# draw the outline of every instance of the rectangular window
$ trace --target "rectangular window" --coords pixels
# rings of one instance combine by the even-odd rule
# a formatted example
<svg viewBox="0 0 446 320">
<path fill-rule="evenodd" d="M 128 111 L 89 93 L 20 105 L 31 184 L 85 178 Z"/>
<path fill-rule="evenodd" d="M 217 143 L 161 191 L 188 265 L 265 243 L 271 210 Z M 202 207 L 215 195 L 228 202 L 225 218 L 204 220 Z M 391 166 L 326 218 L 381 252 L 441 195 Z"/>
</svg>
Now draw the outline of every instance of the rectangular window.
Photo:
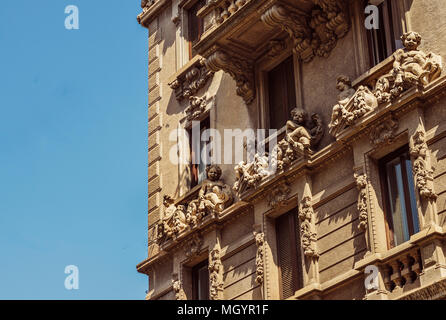
<svg viewBox="0 0 446 320">
<path fill-rule="evenodd" d="M 209 278 L 208 261 L 206 260 L 192 268 L 192 296 L 193 300 L 209 300 Z"/>
<path fill-rule="evenodd" d="M 278 129 L 282 128 L 290 117 L 290 111 L 296 107 L 296 100 L 295 81 L 294 72 L 293 57 L 291 56 L 267 73 L 268 86 L 269 108 L 270 129 Z"/>
<path fill-rule="evenodd" d="M 303 286 L 302 268 L 300 250 L 301 245 L 300 240 L 300 236 L 297 215 L 297 208 L 292 210 L 276 219 L 276 234 L 278 258 L 278 262 L 280 282 L 281 298 L 284 299 L 291 297 L 299 289 Z"/>
<path fill-rule="evenodd" d="M 391 248 L 409 240 L 410 236 L 419 231 L 419 224 L 412 167 L 408 147 L 406 146 L 381 159 L 380 163 L 381 179 L 386 215 L 386 223 L 388 239 L 388 247 Z"/>
<path fill-rule="evenodd" d="M 400 38 L 402 34 L 402 29 L 401 24 L 396 14 L 398 10 L 398 5 L 395 1 L 383 0 L 377 6 L 379 10 L 379 25 L 378 29 L 373 29 L 367 30 L 367 36 L 368 40 L 370 61 L 371 67 L 376 65 L 385 59 L 398 49 L 402 47 L 402 44 Z M 366 1 L 366 5 L 369 5 L 371 1 Z M 375 0 L 374 3 L 380 2 Z"/>
<path fill-rule="evenodd" d="M 206 4 L 205 0 L 199 0 L 193 5 L 188 10 L 188 35 L 189 57 L 190 60 L 195 54 L 192 49 L 193 45 L 198 41 L 199 41 L 202 34 L 204 30 L 203 26 L 203 19 L 197 17 L 197 12 Z"/>
<path fill-rule="evenodd" d="M 210 120 L 208 115 L 204 120 L 200 121 L 200 137 L 196 137 L 200 141 L 192 141 L 193 135 L 192 133 L 193 129 L 189 130 L 189 144 L 191 152 L 191 159 L 190 170 L 191 174 L 190 179 L 190 188 L 192 188 L 199 184 L 206 179 L 206 168 L 207 164 L 206 162 L 206 158 L 203 159 L 203 154 L 207 155 L 207 145 L 209 142 L 200 140 L 204 131 L 210 128 Z"/>
</svg>

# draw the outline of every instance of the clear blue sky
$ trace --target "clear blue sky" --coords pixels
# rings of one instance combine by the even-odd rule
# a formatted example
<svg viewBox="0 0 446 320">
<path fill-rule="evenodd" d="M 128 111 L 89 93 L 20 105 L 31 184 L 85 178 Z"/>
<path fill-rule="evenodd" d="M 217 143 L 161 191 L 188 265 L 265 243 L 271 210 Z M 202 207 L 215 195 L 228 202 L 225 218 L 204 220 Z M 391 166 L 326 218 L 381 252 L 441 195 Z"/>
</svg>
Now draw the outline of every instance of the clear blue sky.
<svg viewBox="0 0 446 320">
<path fill-rule="evenodd" d="M 0 290 L 0 299 L 143 299 L 147 288 L 147 277 L 136 272 L 135 265 L 147 256 L 147 30 L 137 25 L 136 16 L 140 11 L 140 0 L 2 0 L 0 8 Z M 79 9 L 80 30 L 66 30 L 64 24 L 66 15 L 64 10 L 67 5 L 77 5 Z M 79 267 L 79 290 L 66 290 L 64 267 L 72 264 Z"/>
</svg>

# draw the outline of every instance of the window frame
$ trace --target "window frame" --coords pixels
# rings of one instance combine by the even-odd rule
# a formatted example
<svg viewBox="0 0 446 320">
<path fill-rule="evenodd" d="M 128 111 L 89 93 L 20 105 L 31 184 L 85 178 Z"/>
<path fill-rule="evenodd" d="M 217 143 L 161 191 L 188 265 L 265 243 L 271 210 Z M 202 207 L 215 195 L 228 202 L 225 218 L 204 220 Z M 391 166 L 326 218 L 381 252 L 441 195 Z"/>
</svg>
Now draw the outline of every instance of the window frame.
<svg viewBox="0 0 446 320">
<path fill-rule="evenodd" d="M 391 205 L 390 204 L 389 197 L 390 193 L 387 181 L 388 181 L 388 173 L 386 168 L 386 164 L 395 159 L 399 158 L 401 166 L 403 181 L 404 203 L 406 208 L 405 212 L 408 228 L 408 238 L 419 231 L 419 225 L 416 231 L 413 223 L 414 219 L 413 212 L 418 215 L 418 209 L 412 207 L 410 187 L 408 179 L 414 174 L 409 175 L 405 164 L 402 160 L 410 160 L 412 165 L 412 160 L 409 153 L 409 146 L 406 144 L 378 160 L 378 165 L 381 189 L 385 221 L 387 248 L 390 249 L 402 244 L 404 242 L 397 244 L 394 243 L 394 228 Z M 414 200 L 417 204 L 416 190 L 413 190 L 415 198 Z M 417 216 L 418 223 L 420 220 L 418 216 Z"/>
<path fill-rule="evenodd" d="M 284 295 L 282 274 L 281 255 L 279 236 L 281 233 L 279 228 L 280 224 L 279 219 L 287 219 L 292 220 L 292 223 L 288 224 L 289 230 L 290 239 L 290 243 L 295 243 L 294 250 L 295 248 L 295 259 L 293 259 L 291 269 L 295 271 L 295 276 L 292 280 L 294 287 L 294 292 L 304 287 L 304 279 L 302 261 L 301 243 L 300 234 L 300 225 L 298 217 L 298 208 L 296 207 L 277 217 L 274 222 L 276 247 L 277 256 L 278 280 L 280 299 L 284 299 Z"/>
<path fill-rule="evenodd" d="M 209 287 L 209 281 L 208 258 L 192 267 L 191 269 L 192 299 L 195 300 L 209 300 L 210 296 Z M 199 270 L 203 268 L 204 267 L 206 267 L 208 271 L 207 270 L 208 277 L 206 278 L 207 280 L 207 289 L 208 289 L 204 299 L 199 299 L 199 289 L 200 285 L 199 280 L 200 282 Z"/>
</svg>

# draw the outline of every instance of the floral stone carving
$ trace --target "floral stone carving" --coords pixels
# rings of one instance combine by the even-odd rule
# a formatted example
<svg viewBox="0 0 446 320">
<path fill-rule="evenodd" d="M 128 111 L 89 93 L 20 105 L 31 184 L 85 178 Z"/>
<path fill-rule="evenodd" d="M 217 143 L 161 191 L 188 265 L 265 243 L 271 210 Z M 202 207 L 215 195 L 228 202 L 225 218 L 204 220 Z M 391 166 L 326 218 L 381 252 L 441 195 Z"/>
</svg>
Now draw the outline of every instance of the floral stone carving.
<svg viewBox="0 0 446 320">
<path fill-rule="evenodd" d="M 359 214 L 359 223 L 358 228 L 363 231 L 366 230 L 368 222 L 367 199 L 367 175 L 363 174 L 358 176 L 355 172 L 354 177 L 356 181 L 356 185 L 359 192 L 357 206 Z"/>
<path fill-rule="evenodd" d="M 301 242 L 305 257 L 317 257 L 318 255 L 316 245 L 317 238 L 316 229 L 313 221 L 314 217 L 314 213 L 312 205 L 312 200 L 310 196 L 304 196 L 300 203 L 299 214 L 300 224 L 301 238 Z"/>
<path fill-rule="evenodd" d="M 220 253 L 220 249 L 217 243 L 212 250 L 209 255 L 209 263 L 208 267 L 209 271 L 210 293 L 210 300 L 221 300 L 223 292 L 223 266 L 221 260 Z"/>
<path fill-rule="evenodd" d="M 194 63 L 186 72 L 179 75 L 176 79 L 169 83 L 170 87 L 175 90 L 175 93 L 177 100 L 181 100 L 184 98 L 190 98 L 206 85 L 207 81 L 213 77 L 214 72 L 208 69 L 205 64 L 205 60 L 201 58 Z"/>
<path fill-rule="evenodd" d="M 416 186 L 419 191 L 421 197 L 428 200 L 436 200 L 437 196 L 433 189 L 433 170 L 431 170 L 427 160 L 428 148 L 425 138 L 425 133 L 423 129 L 419 128 L 412 137 L 411 142 L 410 153 L 413 158 L 413 168 L 415 183 Z"/>
<path fill-rule="evenodd" d="M 256 275 L 255 282 L 258 284 L 262 284 L 264 280 L 264 233 L 260 232 L 254 232 L 255 240 L 257 248 L 256 257 Z"/>
</svg>

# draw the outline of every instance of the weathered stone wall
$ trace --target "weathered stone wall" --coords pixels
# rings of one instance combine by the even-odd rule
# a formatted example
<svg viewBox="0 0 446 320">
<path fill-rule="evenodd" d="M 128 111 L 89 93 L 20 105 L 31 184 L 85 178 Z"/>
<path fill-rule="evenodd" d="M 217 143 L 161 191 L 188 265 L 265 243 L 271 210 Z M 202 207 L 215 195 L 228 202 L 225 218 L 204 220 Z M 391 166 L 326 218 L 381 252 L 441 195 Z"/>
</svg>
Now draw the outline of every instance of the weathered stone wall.
<svg viewBox="0 0 446 320">
<path fill-rule="evenodd" d="M 365 253 L 366 247 L 364 233 L 358 229 L 358 213 L 357 206 L 358 192 L 353 177 L 353 162 L 352 155 L 349 153 L 342 158 L 325 167 L 313 176 L 313 192 L 318 202 L 313 205 L 316 216 L 317 240 L 318 251 L 320 255 L 319 262 L 320 281 L 322 283 L 352 269 L 355 262 L 361 259 Z"/>
</svg>

